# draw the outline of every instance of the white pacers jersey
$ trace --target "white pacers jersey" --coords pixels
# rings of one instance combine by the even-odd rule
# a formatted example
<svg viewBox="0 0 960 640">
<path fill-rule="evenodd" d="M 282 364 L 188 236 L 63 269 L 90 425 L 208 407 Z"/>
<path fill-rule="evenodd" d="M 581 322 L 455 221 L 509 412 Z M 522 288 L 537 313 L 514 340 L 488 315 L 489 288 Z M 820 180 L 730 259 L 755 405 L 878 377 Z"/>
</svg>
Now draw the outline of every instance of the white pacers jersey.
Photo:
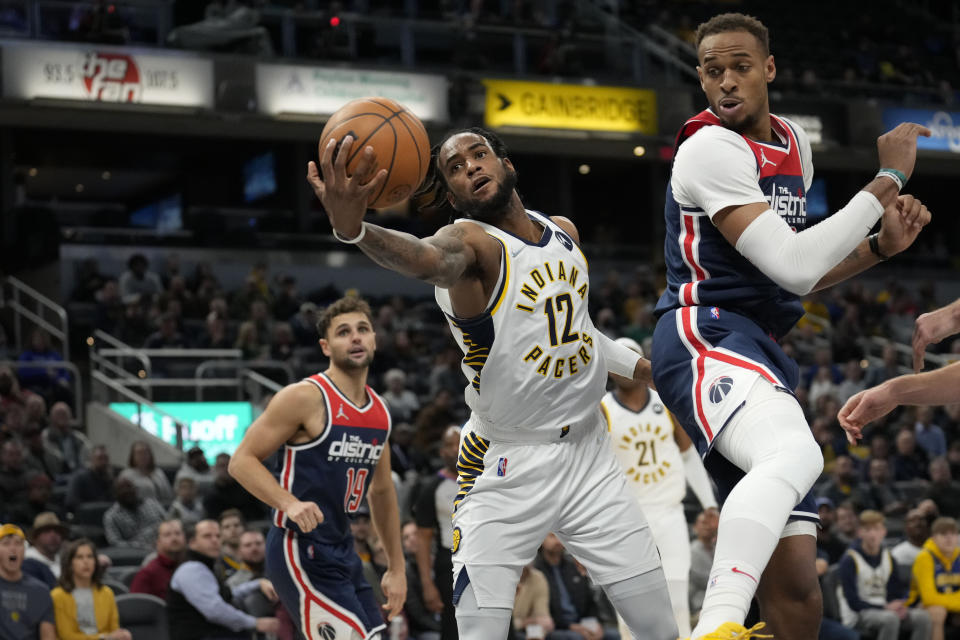
<svg viewBox="0 0 960 640">
<path fill-rule="evenodd" d="M 470 219 L 456 222 L 477 224 L 503 245 L 500 280 L 483 314 L 466 320 L 454 316 L 447 289 L 436 288 L 436 300 L 446 315 L 454 336 L 464 353 L 462 369 L 469 382 L 465 390 L 465 401 L 472 411 L 470 427 L 480 436 L 505 442 L 553 442 L 580 426 L 595 427 L 599 400 L 603 393 L 607 376 L 606 366 L 597 341 L 598 334 L 588 313 L 589 278 L 587 260 L 568 234 L 542 214 L 528 210 L 529 217 L 544 227 L 540 243 L 529 243 L 494 226 Z"/>
<path fill-rule="evenodd" d="M 674 424 L 656 391 L 648 390 L 649 396 L 647 404 L 641 411 L 635 412 L 621 404 L 612 392 L 606 393 L 601 404 L 609 428 L 613 450 L 627 477 L 628 483 L 644 509 L 674 506 L 681 503 L 686 493 L 686 480 L 681 452 L 674 439 Z"/>
</svg>

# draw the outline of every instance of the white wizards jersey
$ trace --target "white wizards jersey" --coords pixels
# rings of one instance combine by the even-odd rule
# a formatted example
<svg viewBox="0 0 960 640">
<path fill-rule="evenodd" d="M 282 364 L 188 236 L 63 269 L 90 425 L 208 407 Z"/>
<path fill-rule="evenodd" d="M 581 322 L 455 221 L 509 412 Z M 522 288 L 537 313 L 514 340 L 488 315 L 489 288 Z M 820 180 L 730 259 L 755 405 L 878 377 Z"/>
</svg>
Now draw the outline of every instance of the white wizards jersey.
<svg viewBox="0 0 960 640">
<path fill-rule="evenodd" d="M 649 395 L 647 403 L 641 411 L 635 412 L 621 404 L 611 391 L 602 398 L 601 406 L 608 424 L 613 450 L 627 477 L 629 485 L 643 507 L 667 507 L 681 504 L 686 492 L 686 478 L 680 450 L 674 438 L 674 425 L 658 394 L 652 390 L 648 390 Z"/>
<path fill-rule="evenodd" d="M 454 316 L 447 289 L 436 288 L 436 300 L 446 316 L 453 334 L 464 353 L 462 369 L 468 380 L 464 397 L 472 412 L 471 425 L 479 435 L 504 442 L 553 442 L 584 425 L 594 428 L 607 376 L 606 364 L 599 349 L 598 334 L 588 313 L 589 276 L 587 260 L 568 234 L 542 214 L 528 210 L 528 216 L 545 228 L 539 243 L 531 243 L 491 225 L 472 220 L 456 222 L 477 224 L 503 245 L 500 280 L 483 314 L 465 320 Z"/>
</svg>

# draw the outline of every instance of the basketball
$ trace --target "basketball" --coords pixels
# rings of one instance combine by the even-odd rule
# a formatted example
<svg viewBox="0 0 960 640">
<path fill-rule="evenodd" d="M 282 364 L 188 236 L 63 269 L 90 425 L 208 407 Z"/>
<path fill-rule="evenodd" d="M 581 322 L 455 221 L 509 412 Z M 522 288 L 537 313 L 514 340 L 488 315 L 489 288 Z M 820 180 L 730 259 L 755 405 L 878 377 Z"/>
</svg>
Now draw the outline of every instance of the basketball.
<svg viewBox="0 0 960 640">
<path fill-rule="evenodd" d="M 343 106 L 332 115 L 326 124 L 321 135 L 321 144 L 333 137 L 338 140 L 338 146 L 345 136 L 350 135 L 354 140 L 346 166 L 347 176 L 355 169 L 366 146 L 372 146 L 376 152 L 377 170 L 385 169 L 389 172 L 383 186 L 374 193 L 368 203 L 369 208 L 385 208 L 411 196 L 425 178 L 430 160 L 430 148 L 428 136 L 422 123 L 410 110 L 392 99 L 380 97 L 356 99 Z"/>
</svg>

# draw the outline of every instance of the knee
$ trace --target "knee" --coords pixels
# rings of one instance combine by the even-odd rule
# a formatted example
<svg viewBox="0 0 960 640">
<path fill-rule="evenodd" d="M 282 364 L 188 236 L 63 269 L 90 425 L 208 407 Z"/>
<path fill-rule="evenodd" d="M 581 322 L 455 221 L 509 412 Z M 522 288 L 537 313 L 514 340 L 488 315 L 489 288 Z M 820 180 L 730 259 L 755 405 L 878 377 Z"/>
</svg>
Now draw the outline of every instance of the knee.
<svg viewBox="0 0 960 640">
<path fill-rule="evenodd" d="M 947 610 L 941 606 L 930 606 L 925 608 L 933 625 L 944 625 L 948 614 Z"/>
<path fill-rule="evenodd" d="M 802 437 L 797 436 L 786 438 L 782 442 L 775 460 L 771 460 L 773 473 L 795 490 L 800 498 L 808 492 L 820 476 L 823 470 L 824 464 L 823 454 L 813 437 Z"/>
<path fill-rule="evenodd" d="M 878 612 L 877 619 L 884 628 L 899 629 L 900 623 L 900 618 L 895 612 L 886 610 Z"/>
</svg>

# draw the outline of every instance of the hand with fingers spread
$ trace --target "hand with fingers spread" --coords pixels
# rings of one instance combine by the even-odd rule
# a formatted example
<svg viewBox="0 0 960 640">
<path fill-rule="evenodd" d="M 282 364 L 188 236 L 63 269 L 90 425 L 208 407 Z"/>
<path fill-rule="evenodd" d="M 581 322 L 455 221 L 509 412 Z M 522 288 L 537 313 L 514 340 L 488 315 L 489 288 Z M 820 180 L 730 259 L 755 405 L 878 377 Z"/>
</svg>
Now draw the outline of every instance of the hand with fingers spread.
<svg viewBox="0 0 960 640">
<path fill-rule="evenodd" d="M 837 416 L 840 424 L 846 433 L 848 441 L 854 446 L 862 437 L 862 430 L 865 425 L 884 416 L 894 409 L 898 405 L 890 397 L 883 384 L 861 392 L 851 397 L 844 405 Z"/>
<path fill-rule="evenodd" d="M 878 239 L 881 252 L 886 256 L 890 257 L 899 253 L 911 246 L 924 226 L 930 222 L 931 214 L 925 205 L 911 195 L 903 194 L 897 197 L 896 203 L 885 210 L 883 216 Z"/>
<path fill-rule="evenodd" d="M 313 160 L 308 163 L 307 180 L 322 204 L 335 231 L 343 238 L 353 238 L 360 234 L 363 218 L 371 197 L 378 192 L 388 173 L 385 169 L 377 171 L 377 159 L 373 148 L 368 146 L 361 151 L 359 160 L 351 175 L 347 176 L 346 165 L 355 141 L 351 135 L 343 138 L 337 150 L 337 139 L 321 140 L 319 145 L 320 161 L 319 168 Z"/>
<path fill-rule="evenodd" d="M 915 372 L 921 371 L 924 367 L 924 353 L 928 345 L 938 343 L 945 338 L 956 333 L 960 332 L 960 299 L 946 306 L 932 312 L 922 314 L 917 318 L 912 340 L 913 354 L 913 367 Z"/>
<path fill-rule="evenodd" d="M 905 122 L 900 124 L 892 130 L 879 137 L 877 142 L 880 167 L 894 169 L 901 172 L 909 179 L 915 167 L 918 136 L 930 137 L 931 132 L 927 127 L 914 123 Z"/>
<path fill-rule="evenodd" d="M 304 502 L 295 500 L 283 510 L 288 519 L 296 523 L 302 533 L 308 533 L 324 521 L 324 517 L 318 505 L 313 502 Z"/>
</svg>

